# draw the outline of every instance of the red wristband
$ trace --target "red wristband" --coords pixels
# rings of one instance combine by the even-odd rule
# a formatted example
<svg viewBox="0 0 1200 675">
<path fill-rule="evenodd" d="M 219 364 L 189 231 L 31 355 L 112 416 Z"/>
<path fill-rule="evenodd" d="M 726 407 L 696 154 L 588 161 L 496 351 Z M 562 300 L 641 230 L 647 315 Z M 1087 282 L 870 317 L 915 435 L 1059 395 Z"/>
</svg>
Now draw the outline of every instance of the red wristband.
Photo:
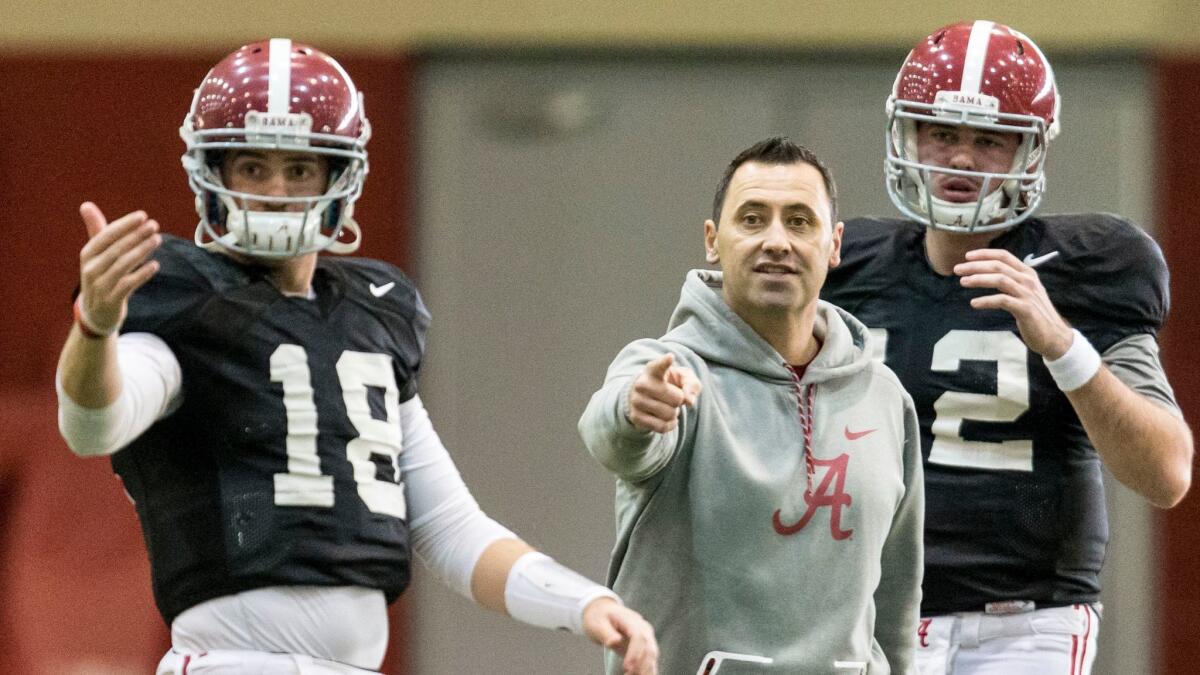
<svg viewBox="0 0 1200 675">
<path fill-rule="evenodd" d="M 89 339 L 104 339 L 112 333 L 101 333 L 88 326 L 82 315 L 81 296 L 77 296 L 73 306 L 73 313 L 75 322 L 84 336 Z"/>
</svg>

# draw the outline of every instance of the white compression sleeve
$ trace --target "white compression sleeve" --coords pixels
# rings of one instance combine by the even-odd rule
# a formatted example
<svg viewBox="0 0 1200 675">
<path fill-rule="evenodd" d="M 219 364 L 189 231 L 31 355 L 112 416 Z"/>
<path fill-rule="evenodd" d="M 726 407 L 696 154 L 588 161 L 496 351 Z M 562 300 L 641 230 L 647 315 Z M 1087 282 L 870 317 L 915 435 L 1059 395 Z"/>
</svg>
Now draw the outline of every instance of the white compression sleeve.
<svg viewBox="0 0 1200 675">
<path fill-rule="evenodd" d="M 62 389 L 60 377 L 56 374 L 56 388 L 58 395 L 58 418 L 60 432 L 73 452 L 80 456 L 96 456 L 111 455 L 138 437 L 156 421 L 177 409 L 182 400 L 182 376 L 179 363 L 169 346 L 160 338 L 148 333 L 126 333 L 118 338 L 118 359 L 122 381 L 121 392 L 116 400 L 105 408 L 86 408 L 73 401 Z"/>
<path fill-rule="evenodd" d="M 401 476 L 404 480 L 413 548 L 424 563 L 458 593 L 472 600 L 471 581 L 475 566 L 486 548 L 496 541 L 507 538 L 518 539 L 512 532 L 486 515 L 474 499 L 432 425 L 429 414 L 417 396 L 400 405 L 400 420 L 403 438 L 403 449 L 398 459 Z"/>
<path fill-rule="evenodd" d="M 469 492 L 452 460 L 433 427 L 427 411 L 417 396 L 399 406 L 404 441 L 399 463 L 405 486 L 413 547 L 417 555 L 456 592 L 473 601 L 471 582 L 475 567 L 486 548 L 499 539 L 519 539 L 515 534 L 486 515 Z M 542 553 L 526 553 L 514 563 L 506 582 L 505 595 L 506 608 L 512 617 L 533 625 L 582 632 L 582 610 L 597 597 L 619 598 L 611 591 L 562 566 Z"/>
<path fill-rule="evenodd" d="M 532 625 L 554 629 L 565 629 L 577 634 L 583 634 L 583 611 L 593 600 L 606 596 L 620 603 L 620 598 L 612 591 L 563 566 L 544 554 L 534 551 L 521 556 L 510 569 L 505 588 L 505 600 L 508 613 L 514 618 Z"/>
</svg>

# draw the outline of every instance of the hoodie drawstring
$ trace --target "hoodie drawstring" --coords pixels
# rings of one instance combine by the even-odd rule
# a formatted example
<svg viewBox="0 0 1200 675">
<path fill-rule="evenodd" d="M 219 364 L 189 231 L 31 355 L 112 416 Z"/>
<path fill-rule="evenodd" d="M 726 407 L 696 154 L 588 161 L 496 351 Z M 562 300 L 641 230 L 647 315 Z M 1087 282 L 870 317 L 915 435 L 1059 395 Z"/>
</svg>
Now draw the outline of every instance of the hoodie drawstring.
<svg viewBox="0 0 1200 675">
<path fill-rule="evenodd" d="M 813 410 L 815 403 L 815 385 L 802 385 L 799 376 L 790 366 L 788 370 L 792 377 L 798 400 L 798 410 L 803 432 L 803 459 L 805 464 L 806 480 L 806 496 L 811 497 L 812 493 L 815 467 L 812 449 L 813 425 Z"/>
</svg>

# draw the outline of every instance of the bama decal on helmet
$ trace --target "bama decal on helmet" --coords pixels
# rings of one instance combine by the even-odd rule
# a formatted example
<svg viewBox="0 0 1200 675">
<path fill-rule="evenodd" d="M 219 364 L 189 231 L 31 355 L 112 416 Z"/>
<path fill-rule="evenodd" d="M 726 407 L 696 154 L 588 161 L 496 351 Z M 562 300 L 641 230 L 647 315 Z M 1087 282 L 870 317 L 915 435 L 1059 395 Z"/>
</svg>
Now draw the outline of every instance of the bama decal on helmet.
<svg viewBox="0 0 1200 675">
<path fill-rule="evenodd" d="M 976 21 L 942 27 L 924 39 L 909 53 L 899 72 L 893 90 L 894 100 L 933 104 L 940 93 L 944 99 L 951 94 L 959 94 L 958 102 L 972 104 L 987 103 L 987 99 L 974 100 L 973 95 L 992 96 L 997 102 L 997 111 L 1009 114 L 1038 116 L 1043 119 L 1051 138 L 1058 118 L 1058 96 L 1051 67 L 1039 48 L 1025 35 L 1006 26 L 989 21 Z"/>
</svg>

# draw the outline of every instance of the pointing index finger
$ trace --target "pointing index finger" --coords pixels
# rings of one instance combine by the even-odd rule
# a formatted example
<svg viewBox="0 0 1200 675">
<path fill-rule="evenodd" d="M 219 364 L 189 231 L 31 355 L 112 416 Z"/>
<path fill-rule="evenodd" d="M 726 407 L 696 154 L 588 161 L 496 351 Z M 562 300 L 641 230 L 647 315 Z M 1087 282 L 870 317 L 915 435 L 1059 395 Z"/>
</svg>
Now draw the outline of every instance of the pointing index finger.
<svg viewBox="0 0 1200 675">
<path fill-rule="evenodd" d="M 667 353 L 646 365 L 646 372 L 648 376 L 665 381 L 669 370 L 674 360 L 674 355 L 671 353 Z"/>
</svg>

